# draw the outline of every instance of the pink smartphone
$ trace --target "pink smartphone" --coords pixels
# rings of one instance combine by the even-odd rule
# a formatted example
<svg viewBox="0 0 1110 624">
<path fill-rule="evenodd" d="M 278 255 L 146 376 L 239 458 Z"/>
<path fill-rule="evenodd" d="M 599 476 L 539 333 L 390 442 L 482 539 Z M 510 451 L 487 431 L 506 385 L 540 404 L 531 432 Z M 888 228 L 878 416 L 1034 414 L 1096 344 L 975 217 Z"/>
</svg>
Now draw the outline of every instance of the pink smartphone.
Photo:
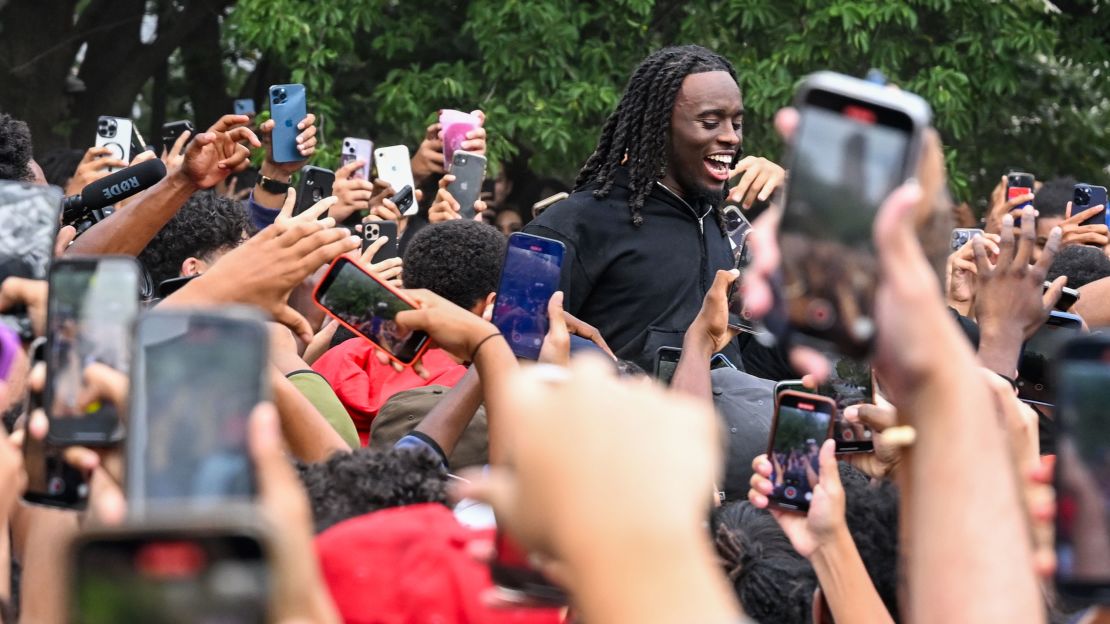
<svg viewBox="0 0 1110 624">
<path fill-rule="evenodd" d="M 462 148 L 462 144 L 466 139 L 466 134 L 479 127 L 480 121 L 478 117 L 469 113 L 451 109 L 440 110 L 439 121 L 442 128 L 444 147 L 443 145 L 445 163 L 451 163 L 454 152 Z"/>
</svg>

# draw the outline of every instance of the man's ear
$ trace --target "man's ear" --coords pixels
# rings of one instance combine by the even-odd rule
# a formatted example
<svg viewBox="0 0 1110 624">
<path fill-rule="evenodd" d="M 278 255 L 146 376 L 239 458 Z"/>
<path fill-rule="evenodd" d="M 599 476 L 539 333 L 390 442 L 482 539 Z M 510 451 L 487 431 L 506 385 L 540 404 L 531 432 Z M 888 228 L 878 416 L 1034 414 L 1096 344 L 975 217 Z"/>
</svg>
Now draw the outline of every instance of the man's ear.
<svg viewBox="0 0 1110 624">
<path fill-rule="evenodd" d="M 207 269 L 207 264 L 202 260 L 192 257 L 188 257 L 182 264 L 180 270 L 180 277 L 189 277 L 198 275 Z"/>
<path fill-rule="evenodd" d="M 472 311 L 477 315 L 488 321 L 491 320 L 493 308 L 496 298 L 496 292 L 492 292 L 487 295 L 485 299 L 477 304 Z"/>
</svg>

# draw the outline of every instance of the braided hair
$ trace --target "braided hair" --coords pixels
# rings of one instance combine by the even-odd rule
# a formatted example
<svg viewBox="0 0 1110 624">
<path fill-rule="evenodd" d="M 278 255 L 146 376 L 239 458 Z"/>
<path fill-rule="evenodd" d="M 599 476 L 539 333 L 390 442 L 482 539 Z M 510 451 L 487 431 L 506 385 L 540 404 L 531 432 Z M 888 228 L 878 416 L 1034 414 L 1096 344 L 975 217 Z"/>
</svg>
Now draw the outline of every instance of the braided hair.
<svg viewBox="0 0 1110 624">
<path fill-rule="evenodd" d="M 595 198 L 602 199 L 610 194 L 619 167 L 624 163 L 630 175 L 630 192 L 629 207 L 634 225 L 638 227 L 643 223 L 641 210 L 666 164 L 666 145 L 676 98 L 683 81 L 688 75 L 716 71 L 726 71 L 736 81 L 735 70 L 729 61 L 708 49 L 694 45 L 662 48 L 643 60 L 634 72 L 617 107 L 605 123 L 597 147 L 578 174 L 575 186 L 581 188 L 590 184 L 600 185 L 592 192 Z"/>
</svg>

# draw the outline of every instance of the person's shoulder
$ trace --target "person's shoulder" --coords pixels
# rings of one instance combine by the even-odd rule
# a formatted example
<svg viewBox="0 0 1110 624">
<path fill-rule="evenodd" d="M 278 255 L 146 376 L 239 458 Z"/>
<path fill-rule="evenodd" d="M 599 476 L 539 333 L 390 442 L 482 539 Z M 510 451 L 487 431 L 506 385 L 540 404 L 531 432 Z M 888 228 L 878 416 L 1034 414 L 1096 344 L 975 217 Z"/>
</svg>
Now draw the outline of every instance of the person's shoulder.
<svg viewBox="0 0 1110 624">
<path fill-rule="evenodd" d="M 588 187 L 574 192 L 565 199 L 549 207 L 538 217 L 534 219 L 524 228 L 525 232 L 542 234 L 543 230 L 560 234 L 569 235 L 579 229 L 583 223 L 588 222 L 595 227 L 599 219 L 603 219 L 613 211 L 599 209 L 607 207 L 614 200 L 610 197 L 598 198 L 594 196 L 594 188 Z"/>
</svg>

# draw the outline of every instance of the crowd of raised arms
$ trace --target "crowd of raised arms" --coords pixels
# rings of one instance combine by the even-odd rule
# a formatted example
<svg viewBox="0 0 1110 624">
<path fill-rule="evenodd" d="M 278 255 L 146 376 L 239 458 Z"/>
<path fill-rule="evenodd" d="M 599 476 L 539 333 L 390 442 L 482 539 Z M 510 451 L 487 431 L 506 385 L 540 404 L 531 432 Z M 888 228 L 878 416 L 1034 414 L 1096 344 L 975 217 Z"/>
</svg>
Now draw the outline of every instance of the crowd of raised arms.
<svg viewBox="0 0 1110 624">
<path fill-rule="evenodd" d="M 732 63 L 699 45 L 656 50 L 637 66 L 572 188 L 486 166 L 486 115 L 452 101 L 410 146 L 375 146 L 369 138 L 345 137 L 341 162 L 321 162 L 311 93 L 297 83 L 270 86 L 266 121 L 258 123 L 250 99 L 206 129 L 175 121 L 148 147 L 127 118 L 100 116 L 94 147 L 33 155 L 28 125 L 0 112 L 0 526 L 0 622 L 732 623 L 747 622 L 1110 622 L 1110 339 L 1096 330 L 1110 323 L 1110 246 L 1102 181 L 1001 170 L 983 220 L 956 206 L 948 187 L 943 148 L 927 102 L 872 75 L 866 80 L 825 72 L 800 77 L 795 102 L 772 120 L 787 149 L 766 157 L 743 152 L 744 102 Z"/>
</svg>

